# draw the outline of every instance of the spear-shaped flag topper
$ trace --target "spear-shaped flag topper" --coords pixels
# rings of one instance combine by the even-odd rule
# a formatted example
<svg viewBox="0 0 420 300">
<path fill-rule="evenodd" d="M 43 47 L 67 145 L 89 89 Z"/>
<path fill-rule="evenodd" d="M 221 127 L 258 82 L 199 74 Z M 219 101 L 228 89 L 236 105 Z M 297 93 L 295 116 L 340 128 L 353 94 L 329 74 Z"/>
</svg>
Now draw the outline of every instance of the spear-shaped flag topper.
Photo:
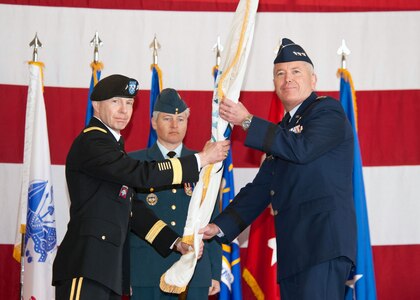
<svg viewBox="0 0 420 300">
<path fill-rule="evenodd" d="M 156 65 L 158 64 L 158 51 L 161 47 L 157 39 L 156 35 L 156 33 L 152 42 L 149 47 L 149 48 L 153 50 L 153 64 Z"/>
<path fill-rule="evenodd" d="M 346 45 L 345 41 L 343 38 L 341 46 L 338 48 L 337 53 L 337 54 L 341 56 L 341 67 L 342 69 L 346 69 L 346 56 L 348 56 L 351 52 Z"/>
<path fill-rule="evenodd" d="M 99 36 L 98 32 L 96 31 L 94 36 L 92 40 L 90 42 L 91 46 L 94 46 L 94 62 L 97 63 L 98 63 L 99 59 L 99 47 L 103 45 L 103 43 Z"/>
<path fill-rule="evenodd" d="M 38 60 L 38 48 L 41 48 L 42 46 L 42 44 L 37 35 L 37 33 L 36 32 L 34 39 L 30 42 L 29 46 L 32 47 L 33 47 L 33 56 L 32 60 L 33 62 L 37 62 Z"/>
<path fill-rule="evenodd" d="M 220 40 L 220 36 L 217 37 L 217 41 L 216 43 L 213 47 L 213 51 L 216 52 L 216 67 L 219 67 L 221 59 L 221 53 L 223 50 L 223 46 L 221 44 Z"/>
</svg>

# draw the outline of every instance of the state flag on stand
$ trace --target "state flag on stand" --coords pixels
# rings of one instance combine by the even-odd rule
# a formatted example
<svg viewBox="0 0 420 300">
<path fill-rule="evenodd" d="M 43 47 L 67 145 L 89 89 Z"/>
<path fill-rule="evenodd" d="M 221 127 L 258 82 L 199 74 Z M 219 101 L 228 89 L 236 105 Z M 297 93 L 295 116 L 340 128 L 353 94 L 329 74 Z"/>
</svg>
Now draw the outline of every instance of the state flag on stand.
<svg viewBox="0 0 420 300">
<path fill-rule="evenodd" d="M 354 155 L 353 178 L 353 195 L 355 207 L 357 224 L 357 246 L 356 267 L 351 279 L 347 282 L 348 290 L 346 294 L 346 300 L 376 300 L 376 290 L 372 254 L 372 250 L 370 240 L 370 235 L 363 175 L 361 154 L 357 132 L 357 109 L 355 92 L 351 75 L 349 71 L 345 69 L 339 69 L 337 74 L 340 78 L 340 101 L 349 120 L 353 128 L 354 138 Z"/>
<path fill-rule="evenodd" d="M 101 62 L 97 62 L 93 61 L 90 66 L 91 66 L 92 70 L 92 74 L 91 78 L 89 91 L 88 96 L 87 108 L 86 113 L 85 122 L 85 126 L 87 126 L 89 122 L 93 115 L 93 110 L 92 103 L 90 99 L 90 97 L 94 87 L 100 79 L 101 73 L 102 68 L 103 70 L 103 63 Z"/>
<path fill-rule="evenodd" d="M 222 244 L 223 253 L 222 260 L 221 289 L 219 296 L 219 300 L 242 300 L 241 280 L 240 249 L 238 241 L 236 238 L 231 244 Z M 226 208 L 233 199 L 235 194 L 234 187 L 232 152 L 230 148 L 228 155 L 224 161 L 224 166 L 222 178 L 222 189 L 221 198 L 222 204 L 222 210 Z"/>
<path fill-rule="evenodd" d="M 252 291 L 256 299 L 260 300 L 265 299 L 273 300 L 280 299 L 279 285 L 277 283 L 277 268 L 276 237 L 272 209 L 270 204 L 263 212 L 252 224 L 250 229 L 246 259 L 243 264 L 244 270 L 242 275 L 246 283 Z M 274 123 L 279 122 L 283 113 L 283 107 L 274 92 L 270 108 L 269 120 Z"/>
<path fill-rule="evenodd" d="M 13 255 L 23 266 L 23 277 L 21 289 L 21 299 L 54 299 L 54 289 L 52 285 L 52 266 L 57 250 L 57 240 L 51 171 L 50 154 L 45 106 L 43 94 L 43 64 L 39 62 L 29 62 L 29 71 L 30 79 L 28 91 L 26 114 L 25 135 L 21 193 L 18 220 L 18 227 Z M 21 236 L 25 232 L 23 253 L 21 253 Z"/>
<path fill-rule="evenodd" d="M 151 83 L 150 98 L 150 129 L 147 147 L 149 148 L 155 143 L 157 139 L 157 135 L 156 131 L 152 128 L 151 122 L 153 114 L 154 104 L 155 106 L 156 99 L 162 89 L 162 76 L 161 71 L 158 65 L 157 64 L 153 64 L 151 65 L 152 75 Z"/>
</svg>

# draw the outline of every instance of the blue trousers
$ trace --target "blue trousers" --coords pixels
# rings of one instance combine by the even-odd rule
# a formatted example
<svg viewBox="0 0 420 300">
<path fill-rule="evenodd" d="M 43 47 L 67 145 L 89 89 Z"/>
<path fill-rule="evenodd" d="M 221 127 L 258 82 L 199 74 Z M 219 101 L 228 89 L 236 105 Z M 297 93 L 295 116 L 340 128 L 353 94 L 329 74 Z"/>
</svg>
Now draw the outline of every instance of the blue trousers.
<svg viewBox="0 0 420 300">
<path fill-rule="evenodd" d="M 280 292 L 282 300 L 343 300 L 345 296 L 345 284 L 348 279 L 353 264 L 347 257 L 339 257 L 314 266 L 295 275 L 280 280 Z"/>
</svg>

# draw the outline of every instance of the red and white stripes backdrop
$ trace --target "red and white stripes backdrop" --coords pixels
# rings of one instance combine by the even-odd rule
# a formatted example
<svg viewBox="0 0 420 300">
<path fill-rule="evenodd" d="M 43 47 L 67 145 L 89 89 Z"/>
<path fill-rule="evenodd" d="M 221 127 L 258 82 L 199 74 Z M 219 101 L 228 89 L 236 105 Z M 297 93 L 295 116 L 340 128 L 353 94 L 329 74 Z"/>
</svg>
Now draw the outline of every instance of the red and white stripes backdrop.
<svg viewBox="0 0 420 300">
<path fill-rule="evenodd" d="M 148 101 L 150 85 L 152 56 L 149 45 L 155 34 L 162 46 L 159 56 L 159 66 L 163 71 L 163 86 L 177 88 L 192 110 L 186 144 L 199 150 L 210 135 L 210 116 L 213 81 L 211 70 L 215 62 L 215 53 L 211 50 L 219 35 L 225 41 L 237 2 L 230 0 L 203 1 L 197 0 L 135 1 L 29 0 L 0 1 L 0 71 L 0 192 L 0 299 L 11 299 L 18 296 L 19 266 L 11 259 L 16 230 L 23 151 L 28 72 L 26 62 L 33 56 L 28 44 L 37 32 L 43 46 L 39 51 L 39 60 L 45 63 L 45 96 L 51 154 L 58 237 L 60 243 L 64 234 L 68 217 L 68 197 L 64 175 L 65 158 L 72 141 L 83 127 L 91 71 L 89 65 L 93 58 L 93 50 L 89 43 L 97 30 L 104 44 L 100 49 L 100 59 L 105 65 L 102 76 L 119 73 L 137 78 L 142 85 L 131 124 L 124 132 L 128 151 L 145 147 L 148 134 Z M 253 114 L 266 118 L 273 97 L 272 68 L 275 48 L 282 37 L 287 37 L 302 45 L 314 62 L 317 75 L 319 94 L 338 96 L 339 81 L 335 75 L 341 61 L 336 52 L 343 38 L 352 52 L 348 59 L 348 68 L 352 74 L 357 94 L 359 121 L 359 132 L 376 277 L 378 299 L 420 299 L 420 259 L 420 127 L 416 119 L 420 114 L 420 3 L 413 1 L 359 0 L 350 3 L 337 0 L 260 0 L 253 43 L 241 99 Z M 261 153 L 243 147 L 244 134 L 239 130 L 233 130 L 233 154 L 236 191 L 255 176 Z"/>
</svg>

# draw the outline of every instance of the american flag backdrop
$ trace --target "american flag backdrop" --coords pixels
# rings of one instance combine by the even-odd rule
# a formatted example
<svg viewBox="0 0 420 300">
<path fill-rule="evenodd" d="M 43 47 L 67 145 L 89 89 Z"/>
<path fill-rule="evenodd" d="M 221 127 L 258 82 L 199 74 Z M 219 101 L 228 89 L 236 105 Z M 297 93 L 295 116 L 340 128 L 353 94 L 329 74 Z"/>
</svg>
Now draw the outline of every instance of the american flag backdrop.
<svg viewBox="0 0 420 300">
<path fill-rule="evenodd" d="M 149 133 L 149 99 L 151 82 L 150 69 L 153 59 L 149 45 L 156 33 L 161 45 L 159 61 L 165 86 L 178 89 L 192 109 L 186 143 L 190 148 L 200 149 L 210 137 L 211 107 L 214 79 L 211 70 L 215 63 L 215 53 L 211 50 L 219 35 L 223 45 L 238 2 L 234 0 L 136 0 L 105 1 L 69 0 L 0 0 L 0 126 L 0 299 L 16 299 L 19 292 L 19 265 L 12 257 L 17 221 L 24 147 L 25 112 L 28 86 L 27 62 L 33 57 L 29 44 L 36 32 L 44 47 L 38 50 L 39 59 L 44 62 L 44 96 L 46 108 L 54 190 L 55 212 L 58 245 L 63 238 L 68 220 L 68 196 L 64 174 L 65 159 L 72 141 L 83 128 L 93 55 L 92 38 L 97 30 L 103 43 L 98 55 L 104 66 L 101 77 L 119 73 L 138 79 L 142 88 L 137 98 L 132 122 L 124 132 L 127 152 L 146 147 Z M 378 299 L 420 299 L 420 136 L 417 118 L 420 114 L 420 1 L 360 0 L 346 1 L 332 0 L 260 0 L 257 16 L 253 43 L 240 99 L 254 115 L 267 118 L 273 96 L 272 64 L 279 41 L 286 36 L 301 45 L 311 57 L 318 77 L 317 94 L 338 97 L 339 81 L 335 74 L 340 65 L 340 57 L 336 52 L 343 38 L 352 52 L 346 63 L 352 74 L 357 95 L 358 113 L 358 131 L 361 150 Z M 244 134 L 240 128 L 234 128 L 232 141 L 236 193 L 255 176 L 262 153 L 243 147 Z M 241 252 L 246 253 L 246 236 L 242 241 Z"/>
</svg>

